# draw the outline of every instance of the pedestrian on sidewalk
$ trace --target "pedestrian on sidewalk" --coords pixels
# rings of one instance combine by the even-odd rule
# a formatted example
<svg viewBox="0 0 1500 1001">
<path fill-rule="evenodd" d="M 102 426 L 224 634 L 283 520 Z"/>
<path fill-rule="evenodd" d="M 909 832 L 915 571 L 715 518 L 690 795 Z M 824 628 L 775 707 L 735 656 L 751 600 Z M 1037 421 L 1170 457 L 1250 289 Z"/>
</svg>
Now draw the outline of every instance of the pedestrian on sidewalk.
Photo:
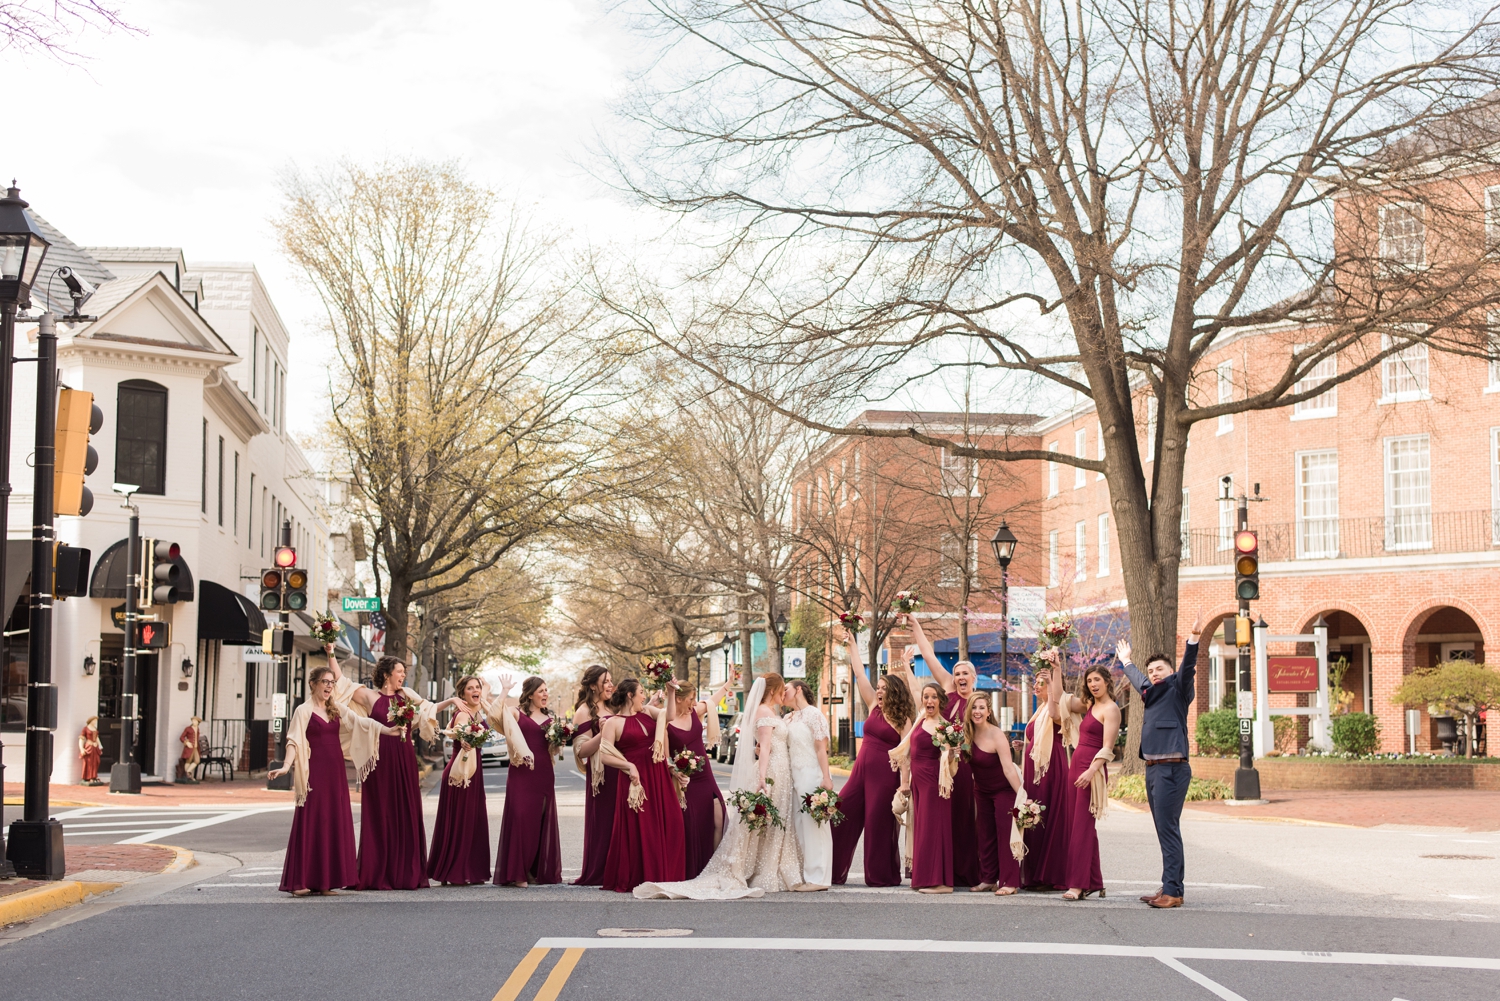
<svg viewBox="0 0 1500 1001">
<path fill-rule="evenodd" d="M 1142 901 L 1157 909 L 1183 906 L 1184 855 L 1179 820 L 1191 780 L 1186 712 L 1194 696 L 1195 667 L 1202 624 L 1201 614 L 1194 620 L 1179 668 L 1174 671 L 1170 655 L 1153 653 L 1146 661 L 1144 674 L 1132 664 L 1130 643 L 1122 639 L 1117 645 L 1116 654 L 1129 681 L 1140 693 L 1146 710 L 1139 724 L 1141 736 L 1139 754 L 1146 764 L 1145 788 L 1163 859 L 1162 887 L 1158 894 L 1140 897 Z"/>
</svg>

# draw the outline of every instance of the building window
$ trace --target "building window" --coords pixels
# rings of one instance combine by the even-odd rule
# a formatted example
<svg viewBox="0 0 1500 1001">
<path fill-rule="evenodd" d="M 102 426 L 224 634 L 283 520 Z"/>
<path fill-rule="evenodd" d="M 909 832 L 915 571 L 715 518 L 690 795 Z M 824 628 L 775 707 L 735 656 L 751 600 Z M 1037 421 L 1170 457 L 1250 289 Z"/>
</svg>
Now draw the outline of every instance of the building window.
<svg viewBox="0 0 1500 1001">
<path fill-rule="evenodd" d="M 1485 220 L 1486 242 L 1489 247 L 1500 245 L 1500 186 L 1485 188 Z"/>
<path fill-rule="evenodd" d="M 140 494 L 165 494 L 165 461 L 167 445 L 167 390 L 162 386 L 142 380 L 130 380 L 119 384 L 117 405 L 115 482 L 138 485 Z"/>
<path fill-rule="evenodd" d="M 4 626 L 7 637 L 4 662 L 0 664 L 0 730 L 11 732 L 25 732 L 27 711 L 29 671 L 29 620 L 30 604 L 29 587 L 23 584 L 15 605 L 9 611 L 9 617 Z"/>
<path fill-rule="evenodd" d="M 256 477 L 252 471 L 249 478 L 249 484 L 247 494 L 247 516 L 246 520 L 247 530 L 247 548 L 254 550 L 254 490 Z"/>
<path fill-rule="evenodd" d="M 1060 580 L 1060 558 L 1059 533 L 1056 529 L 1049 532 L 1049 586 L 1056 587 Z"/>
<path fill-rule="evenodd" d="M 977 471 L 977 460 L 972 457 L 955 455 L 945 448 L 941 453 L 940 466 L 941 484 L 945 496 L 978 496 Z"/>
<path fill-rule="evenodd" d="M 1147 415 L 1145 461 L 1151 461 L 1155 458 L 1158 412 L 1158 400 L 1153 394 L 1147 398 Z"/>
<path fill-rule="evenodd" d="M 1339 552 L 1338 462 L 1336 450 L 1298 453 L 1297 458 L 1298 496 L 1297 511 L 1298 557 L 1303 559 L 1336 558 Z"/>
<path fill-rule="evenodd" d="M 251 395 L 253 400 L 258 397 L 259 365 L 259 336 L 257 327 L 252 326 L 252 342 L 250 354 L 251 374 Z"/>
<path fill-rule="evenodd" d="M 1085 521 L 1077 521 L 1075 525 L 1075 581 L 1082 581 L 1086 579 L 1088 562 L 1087 555 L 1087 526 Z"/>
<path fill-rule="evenodd" d="M 232 527 L 233 534 L 237 537 L 239 521 L 239 493 L 238 489 L 240 478 L 240 454 L 236 451 L 233 456 L 233 469 L 232 486 L 233 496 Z"/>
<path fill-rule="evenodd" d="M 1488 352 L 1487 379 L 1487 391 L 1500 391 L 1500 312 L 1489 312 L 1488 317 L 1489 335 L 1487 341 Z"/>
<path fill-rule="evenodd" d="M 1380 402 L 1397 402 L 1424 399 L 1428 394 L 1428 346 L 1424 341 L 1407 345 L 1386 356 L 1382 362 L 1383 395 Z M 1390 350 L 1399 342 L 1390 335 L 1382 335 L 1382 351 Z"/>
<path fill-rule="evenodd" d="M 1100 514 L 1097 519 L 1098 529 L 1097 541 L 1098 549 L 1098 577 L 1107 577 L 1110 572 L 1110 555 L 1109 514 Z"/>
<path fill-rule="evenodd" d="M 1076 458 L 1083 459 L 1087 458 L 1087 431 L 1085 427 L 1075 430 L 1075 446 L 1074 453 Z M 1074 475 L 1074 489 L 1080 488 L 1086 484 L 1086 470 L 1080 466 L 1075 468 Z"/>
<path fill-rule="evenodd" d="M 1389 272 L 1425 268 L 1425 225 L 1424 208 L 1419 202 L 1397 202 L 1380 207 L 1379 257 Z"/>
<path fill-rule="evenodd" d="M 1232 402 L 1233 398 L 1233 361 L 1221 362 L 1216 368 L 1217 401 L 1220 405 Z M 1221 414 L 1218 419 L 1217 428 L 1217 433 L 1222 434 L 1232 431 L 1234 427 L 1234 414 Z"/>
<path fill-rule="evenodd" d="M 1102 429 L 1102 422 L 1096 422 L 1097 448 L 1097 458 L 1100 463 L 1103 463 L 1106 457 L 1105 442 Z M 1102 468 L 1096 475 L 1096 481 L 1101 481 L 1105 479 L 1105 474 Z"/>
<path fill-rule="evenodd" d="M 1233 544 L 1233 536 L 1236 526 L 1236 518 L 1232 475 L 1225 475 L 1219 479 L 1220 491 L 1218 517 L 1218 550 L 1229 550 Z"/>
<path fill-rule="evenodd" d="M 1293 405 L 1293 418 L 1319 418 L 1337 415 L 1337 388 L 1333 387 L 1313 397 L 1299 401 Z M 1307 369 L 1295 385 L 1293 391 L 1298 394 L 1310 391 L 1337 375 L 1337 355 L 1329 355 Z M 1300 352 L 1309 346 L 1299 344 L 1296 349 Z"/>
<path fill-rule="evenodd" d="M 1432 546 L 1430 481 L 1430 446 L 1427 434 L 1385 439 L 1386 498 L 1386 549 L 1391 550 L 1424 549 Z"/>
<path fill-rule="evenodd" d="M 1180 537 L 1181 543 L 1180 560 L 1191 561 L 1190 506 L 1190 492 L 1188 488 L 1182 488 L 1182 503 L 1180 515 Z"/>
<path fill-rule="evenodd" d="M 205 418 L 202 422 L 201 452 L 200 461 L 200 489 L 201 493 L 200 504 L 201 513 L 206 516 L 207 510 L 207 475 L 208 441 L 209 436 L 208 427 L 208 422 Z"/>
<path fill-rule="evenodd" d="M 1049 460 L 1048 467 L 1048 497 L 1056 497 L 1059 492 L 1059 464 L 1054 460 Z M 1059 449 L 1059 442 L 1053 442 L 1048 445 L 1048 451 L 1056 453 Z"/>
<path fill-rule="evenodd" d="M 1494 544 L 1500 545 L 1500 428 L 1492 428 L 1490 432 L 1490 459 L 1492 486 L 1492 540 Z"/>
</svg>

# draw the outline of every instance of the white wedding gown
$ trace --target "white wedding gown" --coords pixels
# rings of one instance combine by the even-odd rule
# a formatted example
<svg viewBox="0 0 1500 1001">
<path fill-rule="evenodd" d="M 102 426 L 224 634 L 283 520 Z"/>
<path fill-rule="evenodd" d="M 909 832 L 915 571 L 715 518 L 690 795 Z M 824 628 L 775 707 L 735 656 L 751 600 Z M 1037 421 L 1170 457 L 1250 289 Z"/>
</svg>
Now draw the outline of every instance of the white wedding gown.
<svg viewBox="0 0 1500 1001">
<path fill-rule="evenodd" d="M 787 827 L 769 827 L 757 835 L 752 834 L 730 805 L 723 838 L 701 874 L 690 881 L 640 884 L 633 892 L 640 899 L 664 898 L 703 900 L 732 900 L 792 889 L 802 883 L 802 867 L 798 841 L 791 830 L 800 801 L 795 792 L 789 763 L 787 726 L 785 720 L 774 716 L 756 721 L 757 735 L 765 728 L 772 728 L 770 758 L 767 769 L 768 793 Z M 748 744 L 741 740 L 739 754 L 754 763 L 758 740 Z M 744 788 L 754 788 L 756 783 L 751 780 Z"/>
<path fill-rule="evenodd" d="M 829 733 L 827 721 L 817 707 L 809 706 L 786 716 L 792 782 L 796 793 L 795 833 L 801 851 L 803 885 L 810 887 L 827 887 L 831 885 L 833 844 L 832 824 L 818 824 L 800 809 L 802 797 L 822 786 L 822 768 L 817 755 L 815 741 L 828 739 Z"/>
</svg>

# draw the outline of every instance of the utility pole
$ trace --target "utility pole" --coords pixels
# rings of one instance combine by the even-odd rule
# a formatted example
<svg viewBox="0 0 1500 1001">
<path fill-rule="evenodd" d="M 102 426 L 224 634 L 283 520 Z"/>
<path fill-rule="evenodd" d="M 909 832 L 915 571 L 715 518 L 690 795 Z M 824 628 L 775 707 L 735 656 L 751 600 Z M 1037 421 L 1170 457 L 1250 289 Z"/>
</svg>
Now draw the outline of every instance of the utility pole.
<svg viewBox="0 0 1500 1001">
<path fill-rule="evenodd" d="M 273 654 L 275 667 L 275 689 L 273 696 L 272 726 L 275 732 L 275 760 L 269 763 L 268 770 L 275 770 L 284 766 L 285 760 L 287 733 L 286 718 L 289 714 L 289 682 L 292 654 L 277 653 Z M 279 548 L 284 549 L 292 546 L 290 520 L 284 520 L 279 531 Z M 291 777 L 289 773 L 277 779 L 267 779 L 267 789 L 291 790 Z M 279 624 L 276 628 L 281 631 L 289 630 L 289 614 L 286 601 L 282 600 L 278 617 Z"/>
<path fill-rule="evenodd" d="M 4 348 L 0 360 L 0 432 L 0 489 L 0 592 L 3 592 L 3 582 L 6 578 L 6 551 L 8 547 L 8 504 L 11 492 L 9 473 L 15 319 L 18 311 L 18 303 L 0 300 L 0 348 Z M 8 860 L 5 839 L 0 836 L 0 879 L 13 877 L 17 874 L 12 863 Z M 0 613 L 0 664 L 8 663 L 3 625 L 7 623 L 12 609 L 6 606 Z M 3 743 L 0 743 L 0 788 L 3 788 L 4 767 L 3 762 Z"/>
<path fill-rule="evenodd" d="M 1250 599 L 1258 597 L 1258 539 L 1248 528 L 1248 499 L 1242 491 L 1238 497 L 1235 548 L 1235 571 L 1238 612 L 1236 620 L 1236 639 L 1238 666 L 1237 699 L 1237 715 L 1239 719 L 1240 762 L 1234 776 L 1234 799 L 1238 801 L 1255 801 L 1261 799 L 1260 780 L 1254 765 L 1252 727 L 1254 689 L 1252 635 L 1250 613 Z"/>
<path fill-rule="evenodd" d="M 137 647 L 139 628 L 139 595 L 141 585 L 141 540 L 138 508 L 132 503 L 132 496 L 139 486 L 126 484 L 116 484 L 116 490 L 126 495 L 124 505 L 130 512 L 126 551 L 126 584 L 123 650 L 121 660 L 122 673 L 120 746 L 117 758 L 110 771 L 110 793 L 141 793 L 141 765 L 133 759 L 137 718 Z"/>
</svg>

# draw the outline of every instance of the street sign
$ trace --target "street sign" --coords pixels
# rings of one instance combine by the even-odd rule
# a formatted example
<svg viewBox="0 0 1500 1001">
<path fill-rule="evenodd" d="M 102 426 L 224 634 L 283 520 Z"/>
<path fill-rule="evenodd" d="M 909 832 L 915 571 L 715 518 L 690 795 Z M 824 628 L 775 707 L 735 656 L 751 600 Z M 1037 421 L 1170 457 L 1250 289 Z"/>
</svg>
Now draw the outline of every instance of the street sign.
<svg viewBox="0 0 1500 1001">
<path fill-rule="evenodd" d="M 807 677 L 806 648 L 788 648 L 783 650 L 783 677 L 787 679 L 803 679 Z"/>
<path fill-rule="evenodd" d="M 1267 690 L 1272 693 L 1309 693 L 1319 691 L 1319 662 L 1317 656 L 1268 656 L 1266 660 L 1267 666 Z"/>
<path fill-rule="evenodd" d="M 821 702 L 825 705 L 842 705 L 845 701 L 844 697 L 840 696 L 824 696 Z"/>
<path fill-rule="evenodd" d="M 1254 709 L 1254 693 L 1247 691 L 1238 691 L 1236 697 L 1237 717 L 1242 720 L 1253 719 L 1255 714 Z"/>
<path fill-rule="evenodd" d="M 381 612 L 381 599 L 377 597 L 362 597 L 358 596 L 342 598 L 342 612 Z"/>
<path fill-rule="evenodd" d="M 272 714 L 273 718 L 281 718 L 287 716 L 287 706 L 288 698 L 287 694 L 278 692 L 272 694 Z"/>
<path fill-rule="evenodd" d="M 1007 595 L 1009 618 L 1009 635 L 1013 638 L 1036 638 L 1038 630 L 1046 612 L 1046 587 L 1009 587 Z"/>
</svg>

